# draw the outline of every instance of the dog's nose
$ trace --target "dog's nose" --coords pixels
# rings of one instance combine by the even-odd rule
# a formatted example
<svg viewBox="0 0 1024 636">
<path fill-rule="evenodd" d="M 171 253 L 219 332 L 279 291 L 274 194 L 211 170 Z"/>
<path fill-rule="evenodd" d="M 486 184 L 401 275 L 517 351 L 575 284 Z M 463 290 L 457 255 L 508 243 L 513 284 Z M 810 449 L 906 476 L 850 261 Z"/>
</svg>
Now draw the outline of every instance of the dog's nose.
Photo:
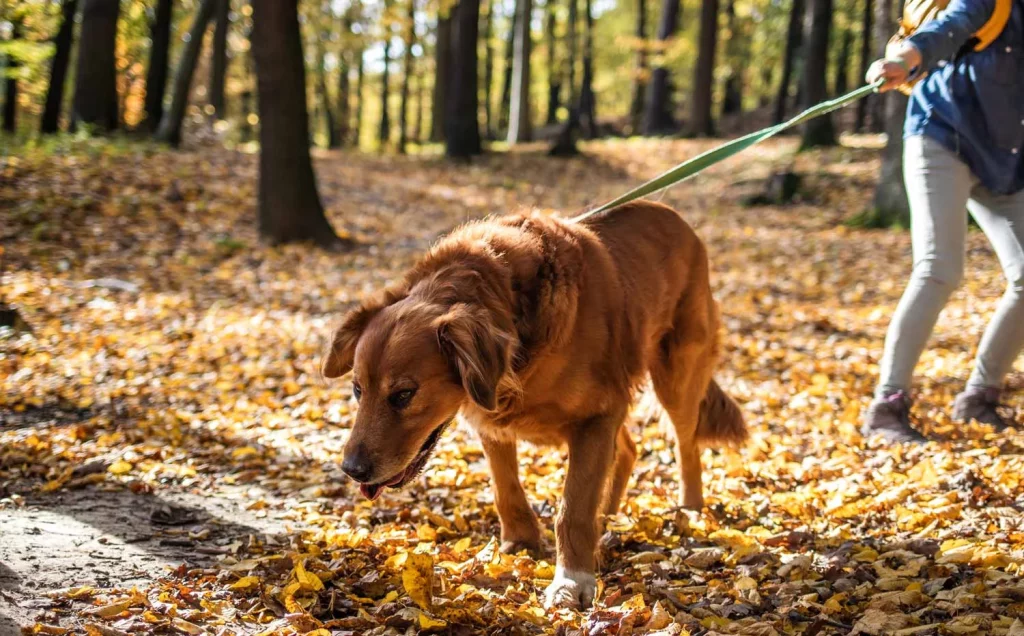
<svg viewBox="0 0 1024 636">
<path fill-rule="evenodd" d="M 372 464 L 364 454 L 356 452 L 346 457 L 343 462 L 341 467 L 343 472 L 358 482 L 368 482 L 372 476 L 373 470 Z"/>
</svg>

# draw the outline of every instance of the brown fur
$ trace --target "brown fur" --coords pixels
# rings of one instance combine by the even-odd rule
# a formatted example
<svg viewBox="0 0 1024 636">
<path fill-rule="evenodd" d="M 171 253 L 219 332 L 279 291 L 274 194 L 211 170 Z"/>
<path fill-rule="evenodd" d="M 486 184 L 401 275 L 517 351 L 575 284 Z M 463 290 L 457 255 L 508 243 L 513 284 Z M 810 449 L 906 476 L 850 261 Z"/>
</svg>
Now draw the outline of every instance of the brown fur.
<svg viewBox="0 0 1024 636">
<path fill-rule="evenodd" d="M 517 477 L 516 440 L 568 445 L 569 462 L 563 503 L 556 522 L 557 565 L 571 572 L 594 572 L 600 514 L 617 512 L 637 455 L 625 423 L 635 390 L 648 376 L 675 429 L 683 505 L 702 508 L 700 444 L 713 442 L 741 443 L 747 436 L 741 411 L 711 378 L 719 350 L 719 317 L 710 289 L 707 255 L 703 243 L 674 210 L 642 200 L 577 223 L 533 215 L 515 215 L 469 224 L 441 240 L 401 281 L 345 317 L 323 365 L 324 376 L 337 377 L 352 369 L 363 396 L 345 453 L 373 467 L 368 483 L 388 481 L 417 459 L 433 433 L 459 411 L 479 434 L 492 470 L 504 549 L 540 548 L 540 528 Z M 417 390 L 407 407 L 396 409 L 390 403 L 403 387 Z"/>
</svg>

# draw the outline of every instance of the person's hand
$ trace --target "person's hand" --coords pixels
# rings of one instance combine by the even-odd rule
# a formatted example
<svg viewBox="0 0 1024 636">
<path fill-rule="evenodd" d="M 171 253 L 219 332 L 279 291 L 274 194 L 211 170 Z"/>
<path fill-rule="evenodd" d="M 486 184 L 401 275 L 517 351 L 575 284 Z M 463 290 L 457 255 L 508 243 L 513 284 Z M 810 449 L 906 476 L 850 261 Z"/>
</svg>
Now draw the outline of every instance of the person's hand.
<svg viewBox="0 0 1024 636">
<path fill-rule="evenodd" d="M 869 67 L 865 79 L 870 84 L 874 84 L 880 80 L 884 80 L 879 92 L 885 92 L 906 83 L 911 76 L 912 70 L 920 66 L 922 61 L 920 53 L 916 47 L 908 43 L 904 43 L 893 50 L 887 51 L 887 58 L 877 60 Z"/>
</svg>

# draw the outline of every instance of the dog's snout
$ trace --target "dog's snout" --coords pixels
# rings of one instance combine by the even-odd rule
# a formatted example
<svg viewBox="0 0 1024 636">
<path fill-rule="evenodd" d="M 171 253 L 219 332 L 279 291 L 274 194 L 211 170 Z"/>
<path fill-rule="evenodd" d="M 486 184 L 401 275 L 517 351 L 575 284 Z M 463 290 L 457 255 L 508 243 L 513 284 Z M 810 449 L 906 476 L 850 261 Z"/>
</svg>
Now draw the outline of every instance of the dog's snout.
<svg viewBox="0 0 1024 636">
<path fill-rule="evenodd" d="M 341 467 L 343 472 L 358 482 L 367 482 L 371 479 L 373 472 L 373 467 L 371 462 L 362 449 L 357 449 L 356 451 L 349 454 L 344 459 Z"/>
</svg>

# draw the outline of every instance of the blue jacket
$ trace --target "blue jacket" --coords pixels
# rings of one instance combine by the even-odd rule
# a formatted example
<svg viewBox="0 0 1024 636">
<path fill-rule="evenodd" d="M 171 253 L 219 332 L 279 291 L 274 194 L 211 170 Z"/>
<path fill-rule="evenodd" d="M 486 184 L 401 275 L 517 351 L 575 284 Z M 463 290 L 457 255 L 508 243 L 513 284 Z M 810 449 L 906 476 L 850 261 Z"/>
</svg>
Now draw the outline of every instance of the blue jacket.
<svg viewBox="0 0 1024 636">
<path fill-rule="evenodd" d="M 957 154 L 990 191 L 1003 195 L 1024 190 L 1024 23 L 1024 0 L 1014 0 L 1010 20 L 1002 33 L 990 46 L 979 52 L 957 53 L 990 18 L 994 10 L 995 0 L 952 0 L 941 16 L 925 24 L 909 39 L 923 55 L 922 67 L 929 70 L 929 75 L 914 88 L 909 102 L 904 131 L 905 136 L 926 134 Z"/>
</svg>

